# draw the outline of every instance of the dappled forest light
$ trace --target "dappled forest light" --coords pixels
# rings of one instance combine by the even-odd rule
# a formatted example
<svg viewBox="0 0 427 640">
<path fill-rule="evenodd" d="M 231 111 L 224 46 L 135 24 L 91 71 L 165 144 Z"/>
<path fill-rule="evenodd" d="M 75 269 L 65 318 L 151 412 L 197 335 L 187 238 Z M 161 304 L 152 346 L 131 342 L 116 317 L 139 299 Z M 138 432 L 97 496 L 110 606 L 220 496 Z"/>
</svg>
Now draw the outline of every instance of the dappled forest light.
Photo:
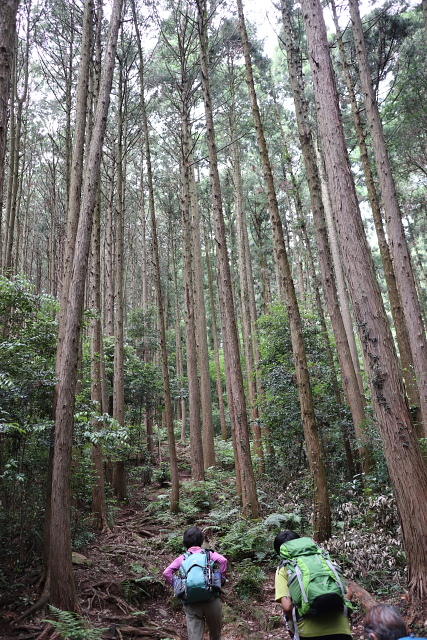
<svg viewBox="0 0 427 640">
<path fill-rule="evenodd" d="M 181 637 L 175 603 L 158 575 L 182 548 L 182 531 L 195 523 L 229 561 L 230 595 L 225 588 L 225 639 L 277 637 L 285 633 L 270 587 L 277 561 L 272 542 L 281 529 L 297 531 L 323 545 L 343 568 L 355 606 L 353 633 L 361 635 L 361 614 L 378 601 L 397 602 L 419 636 L 427 622 L 427 282 L 426 259 L 427 156 L 427 5 L 394 0 L 362 8 L 356 0 L 281 0 L 264 7 L 236 0 L 77 0 L 1 0 L 0 17 L 0 601 L 7 615 L 0 617 L 0 636 L 30 638 Z M 260 37 L 269 23 L 273 34 L 267 48 Z M 252 622 L 242 612 L 253 601 Z"/>
</svg>

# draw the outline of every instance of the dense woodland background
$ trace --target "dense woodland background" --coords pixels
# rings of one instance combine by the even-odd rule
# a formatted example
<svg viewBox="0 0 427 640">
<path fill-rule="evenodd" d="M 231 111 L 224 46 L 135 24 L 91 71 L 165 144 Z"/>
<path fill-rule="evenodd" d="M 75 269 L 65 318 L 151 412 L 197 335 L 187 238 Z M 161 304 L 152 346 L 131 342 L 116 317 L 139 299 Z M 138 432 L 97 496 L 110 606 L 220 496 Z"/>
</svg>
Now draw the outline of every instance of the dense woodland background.
<svg viewBox="0 0 427 640">
<path fill-rule="evenodd" d="M 0 516 L 2 605 L 25 616 L 52 606 L 63 612 L 83 612 L 71 554 L 116 530 L 118 510 L 135 503 L 157 523 L 156 547 L 143 551 L 147 558 L 162 548 L 179 553 L 182 529 L 196 521 L 203 525 L 210 540 L 236 563 L 235 597 L 253 597 L 275 563 L 271 541 L 280 528 L 294 528 L 327 545 L 351 577 L 380 600 L 404 597 L 422 610 L 427 597 L 427 286 L 426 251 L 427 162 L 427 5 L 392 0 L 359 7 L 357 1 L 281 0 L 259 9 L 259 19 L 270 24 L 277 45 L 271 58 L 266 54 L 251 3 L 246 20 L 241 1 L 45 0 L 3 0 L 0 9 Z M 166 598 L 155 575 L 143 561 L 128 570 L 146 598 Z M 238 580 L 244 575 L 249 586 L 239 593 Z M 31 575 L 32 595 L 24 591 Z"/>
</svg>

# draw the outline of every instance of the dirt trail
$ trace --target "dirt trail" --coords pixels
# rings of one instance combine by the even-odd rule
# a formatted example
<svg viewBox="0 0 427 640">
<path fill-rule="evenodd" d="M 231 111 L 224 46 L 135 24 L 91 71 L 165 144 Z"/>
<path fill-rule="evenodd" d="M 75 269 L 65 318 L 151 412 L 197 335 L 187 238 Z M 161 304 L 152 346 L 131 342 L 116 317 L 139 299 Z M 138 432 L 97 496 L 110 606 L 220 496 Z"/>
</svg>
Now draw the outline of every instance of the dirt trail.
<svg viewBox="0 0 427 640">
<path fill-rule="evenodd" d="M 185 617 L 180 604 L 172 597 L 171 588 L 162 580 L 162 570 L 177 556 L 165 548 L 166 535 L 177 532 L 171 527 L 166 527 L 147 512 L 147 505 L 160 494 L 165 492 L 165 488 L 154 483 L 135 487 L 130 502 L 116 513 L 114 529 L 98 536 L 75 556 L 75 574 L 82 615 L 95 626 L 110 629 L 104 638 L 151 638 L 155 640 L 187 640 Z M 222 640 L 269 640 L 278 639 L 289 640 L 289 636 L 283 625 L 279 606 L 274 601 L 274 571 L 268 572 L 268 579 L 263 585 L 261 596 L 255 600 L 244 601 L 238 598 L 233 591 L 238 569 L 231 562 L 223 601 L 224 628 Z M 14 627 L 10 624 L 22 614 L 25 607 L 21 605 L 6 613 L 0 625 L 0 640 L 36 640 L 41 630 L 41 620 L 47 615 L 42 611 L 18 627 Z M 33 587 L 29 586 L 20 597 L 28 602 L 36 601 L 38 595 Z M 360 615 L 354 617 L 354 638 L 361 639 L 360 619 Z M 208 514 L 200 513 L 194 523 L 203 527 L 203 520 Z"/>
</svg>

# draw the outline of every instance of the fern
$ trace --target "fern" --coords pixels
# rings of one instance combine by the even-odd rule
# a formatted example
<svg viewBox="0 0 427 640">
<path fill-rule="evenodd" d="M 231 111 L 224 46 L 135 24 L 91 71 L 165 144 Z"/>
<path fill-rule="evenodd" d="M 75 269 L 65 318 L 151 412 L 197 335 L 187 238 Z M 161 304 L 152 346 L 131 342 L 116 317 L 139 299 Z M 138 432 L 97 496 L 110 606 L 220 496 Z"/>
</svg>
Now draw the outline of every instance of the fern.
<svg viewBox="0 0 427 640">
<path fill-rule="evenodd" d="M 50 610 L 57 620 L 44 620 L 44 622 L 51 624 L 62 637 L 65 640 L 101 640 L 103 636 L 110 629 L 106 628 L 96 628 L 91 626 L 85 618 L 73 612 L 63 611 L 55 607 L 50 605 Z"/>
</svg>

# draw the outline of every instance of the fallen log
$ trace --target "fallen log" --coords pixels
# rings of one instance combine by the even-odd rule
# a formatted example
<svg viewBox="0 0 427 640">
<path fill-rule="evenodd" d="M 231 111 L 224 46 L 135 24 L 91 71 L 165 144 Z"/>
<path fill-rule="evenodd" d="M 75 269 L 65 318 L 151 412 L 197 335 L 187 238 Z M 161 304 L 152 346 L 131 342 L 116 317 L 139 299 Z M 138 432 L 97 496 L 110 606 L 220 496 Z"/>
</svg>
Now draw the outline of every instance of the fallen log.
<svg viewBox="0 0 427 640">
<path fill-rule="evenodd" d="M 365 612 L 369 611 L 372 607 L 378 604 L 378 601 L 367 591 L 363 587 L 357 583 L 351 580 L 347 580 L 347 598 L 351 601 L 356 601 L 360 603 Z"/>
</svg>

